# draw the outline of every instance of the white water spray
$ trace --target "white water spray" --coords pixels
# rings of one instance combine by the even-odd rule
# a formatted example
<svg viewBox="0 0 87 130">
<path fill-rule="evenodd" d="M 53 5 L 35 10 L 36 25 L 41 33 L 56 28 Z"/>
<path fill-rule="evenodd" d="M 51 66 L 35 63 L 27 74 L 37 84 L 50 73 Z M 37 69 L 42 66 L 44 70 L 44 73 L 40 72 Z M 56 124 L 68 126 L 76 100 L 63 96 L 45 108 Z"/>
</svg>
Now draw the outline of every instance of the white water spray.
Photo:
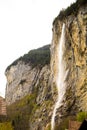
<svg viewBox="0 0 87 130">
<path fill-rule="evenodd" d="M 55 126 L 55 122 L 56 112 L 59 107 L 61 107 L 64 97 L 65 93 L 65 90 L 66 86 L 64 82 L 65 76 L 65 72 L 63 58 L 63 51 L 65 43 L 65 24 L 63 24 L 62 29 L 62 31 L 59 44 L 57 51 L 58 57 L 58 75 L 56 81 L 57 86 L 58 96 L 57 101 L 54 108 L 52 117 L 51 122 L 51 130 L 54 130 Z"/>
</svg>

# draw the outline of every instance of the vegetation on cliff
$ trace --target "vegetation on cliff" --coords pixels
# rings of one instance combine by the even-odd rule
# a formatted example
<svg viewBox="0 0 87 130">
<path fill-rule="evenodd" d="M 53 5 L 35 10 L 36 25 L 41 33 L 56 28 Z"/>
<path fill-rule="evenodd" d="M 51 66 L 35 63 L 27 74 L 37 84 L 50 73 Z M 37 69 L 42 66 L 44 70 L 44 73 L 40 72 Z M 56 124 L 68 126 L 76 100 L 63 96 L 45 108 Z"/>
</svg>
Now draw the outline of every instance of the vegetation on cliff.
<svg viewBox="0 0 87 130">
<path fill-rule="evenodd" d="M 82 122 L 86 119 L 87 119 L 87 112 L 79 112 L 76 117 L 77 121 Z"/>
<path fill-rule="evenodd" d="M 72 15 L 72 14 L 76 16 L 78 12 L 79 8 L 87 4 L 87 1 L 85 0 L 77 0 L 76 2 L 71 4 L 70 6 L 65 9 L 61 10 L 59 14 L 55 19 L 53 23 L 54 24 L 57 19 L 62 20 L 66 18 L 70 15 Z"/>
<path fill-rule="evenodd" d="M 0 130 L 14 130 L 13 126 L 12 126 L 11 122 L 3 122 L 5 123 L 0 123 Z"/>
<path fill-rule="evenodd" d="M 8 107 L 7 109 L 9 121 L 11 121 L 13 126 L 14 126 L 14 130 L 20 130 L 18 129 L 25 130 L 23 129 L 28 130 L 31 124 L 33 125 L 31 126 L 37 130 L 41 130 L 42 129 L 41 125 L 45 127 L 48 123 L 49 124 L 47 128 L 44 130 L 50 130 L 50 120 L 52 116 L 51 110 L 53 105 L 53 101 L 48 97 L 42 98 L 44 99 L 40 102 L 42 103 L 37 103 L 37 94 L 39 95 L 44 87 L 43 83 L 41 88 L 41 85 L 37 86 L 40 88 L 37 92 L 36 90 L 35 93 L 28 95 L 22 99 L 16 102 L 9 106 Z M 32 65 L 32 67 L 37 66 L 41 67 L 45 65 L 45 64 L 49 64 L 50 60 L 50 53 L 49 47 L 44 46 L 46 47 L 42 48 L 41 48 L 30 51 L 27 55 L 26 53 L 23 57 L 21 57 L 13 63 L 10 65 L 16 65 L 20 60 L 22 61 L 26 64 L 28 63 Z M 69 102 L 65 102 L 66 104 L 66 109 L 65 107 L 67 113 L 72 112 L 70 116 L 72 116 L 72 117 L 66 117 L 69 115 L 65 113 L 67 115 L 63 121 L 62 121 L 61 125 L 57 126 L 56 125 L 56 130 L 63 130 L 67 128 L 68 129 L 69 120 L 72 120 L 72 118 L 74 114 L 74 120 L 76 120 L 76 108 L 73 108 L 74 104 L 74 101 L 78 98 L 76 106 L 80 102 L 82 102 L 82 100 L 78 100 L 81 98 L 76 97 L 75 96 L 75 100 L 74 99 L 73 101 L 74 94 L 73 96 L 74 89 L 74 87 L 72 83 L 74 81 L 75 75 L 77 72 L 78 70 L 78 74 L 81 77 L 85 75 L 81 75 L 82 69 L 83 68 L 77 67 L 79 68 L 74 68 L 77 69 L 76 73 L 74 73 L 74 69 L 73 69 L 70 81 L 70 83 L 73 88 L 73 89 L 69 88 L 70 89 L 66 92 L 70 94 L 69 96 L 66 95 L 67 98 L 65 99 Z M 66 17 L 72 14 L 77 15 L 77 8 L 78 10 L 81 6 L 86 4 L 87 2 L 84 0 L 77 0 L 77 2 L 72 4 L 72 5 L 65 10 L 62 11 L 62 14 L 60 11 L 61 17 L 60 15 L 56 18 L 58 18 L 61 20 L 65 17 Z M 77 114 L 77 120 L 80 121 L 87 117 L 87 114 L 84 112 L 82 112 Z M 79 91 L 78 96 L 79 96 L 82 90 L 82 97 L 84 93 L 85 94 L 84 89 L 85 91 L 87 90 L 82 88 L 84 88 L 84 86 L 81 87 Z M 20 84 L 24 85 L 25 80 L 21 80 Z M 50 90 L 47 89 L 47 92 L 51 91 Z M 40 127 L 36 128 L 39 124 Z M 69 105 L 72 101 L 72 103 L 69 107 Z M 82 81 L 84 80 L 85 82 L 85 79 L 82 79 Z M 43 79 L 42 77 L 41 84 Z M 69 60 L 71 60 L 70 58 L 69 56 Z M 75 86 L 78 87 L 78 85 Z M 83 96 L 82 99 L 84 99 Z M 80 109 L 84 110 L 82 108 Z M 64 109 L 62 110 L 61 108 L 62 112 Z M 67 51 L 68 52 L 69 48 Z M 83 65 L 82 67 L 84 67 Z M 85 70 L 84 72 L 86 72 Z M 83 106 L 79 106 L 81 107 Z M 72 62 L 71 63 L 72 65 Z M 75 89 L 76 91 L 76 88 Z M 54 96 L 55 98 L 55 95 Z M 38 121 L 38 124 L 37 123 Z"/>
<path fill-rule="evenodd" d="M 16 64 L 20 61 L 22 61 L 26 64 L 29 64 L 33 67 L 38 66 L 39 67 L 43 67 L 45 65 L 50 63 L 50 45 L 45 45 L 47 46 L 44 46 L 40 48 L 29 51 L 27 54 L 25 54 L 16 60 L 9 66 L 8 66 L 6 70 L 11 69 L 9 68 L 13 65 L 18 65 Z"/>
<path fill-rule="evenodd" d="M 20 130 L 18 129 L 25 130 L 23 129 L 27 130 L 29 127 L 29 118 L 31 117 L 31 113 L 34 112 L 35 108 L 36 110 L 38 106 L 36 105 L 35 100 L 36 95 L 34 94 L 30 94 L 32 95 L 28 95 L 22 99 L 7 107 L 7 110 L 8 114 L 7 112 L 9 120 L 12 121 L 12 125 L 14 126 L 14 130 Z"/>
<path fill-rule="evenodd" d="M 0 130 L 14 130 L 13 125 L 12 127 L 12 123 L 13 122 L 9 121 L 8 116 L 4 115 L 0 115 Z"/>
<path fill-rule="evenodd" d="M 34 93 L 26 96 L 24 98 L 18 101 L 17 101 L 9 106 L 7 106 L 7 108 L 8 120 L 12 122 L 12 126 L 14 127 L 14 130 L 28 130 L 30 128 L 30 124 L 33 124 L 31 123 L 39 120 L 39 118 L 42 119 L 42 122 L 45 122 L 45 120 L 49 120 L 45 117 L 45 114 L 47 108 L 49 112 L 48 106 L 50 108 L 51 108 L 52 102 L 53 101 L 49 100 L 42 102 L 42 104 L 37 104 L 36 100 L 37 92 Z M 43 105 L 46 105 L 46 108 L 44 107 L 45 110 L 44 110 L 42 114 L 41 111 L 43 108 Z M 37 129 L 37 126 L 33 126 L 36 127 Z"/>
</svg>

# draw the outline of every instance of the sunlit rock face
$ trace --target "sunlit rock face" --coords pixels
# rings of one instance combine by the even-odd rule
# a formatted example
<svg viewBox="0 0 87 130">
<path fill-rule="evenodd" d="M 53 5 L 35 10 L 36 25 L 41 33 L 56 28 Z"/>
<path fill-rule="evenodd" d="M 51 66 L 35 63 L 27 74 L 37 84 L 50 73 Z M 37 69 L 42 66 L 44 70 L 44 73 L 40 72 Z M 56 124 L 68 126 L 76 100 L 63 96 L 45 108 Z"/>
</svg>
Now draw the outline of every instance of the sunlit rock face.
<svg viewBox="0 0 87 130">
<path fill-rule="evenodd" d="M 54 100 L 56 100 L 57 96 L 55 88 L 56 88 L 56 81 L 57 73 L 59 72 L 58 67 L 59 61 L 56 60 L 58 59 L 57 56 L 58 56 L 57 51 L 57 47 L 59 43 L 63 23 L 65 23 L 66 28 L 65 31 L 65 47 L 64 52 L 63 59 L 65 63 L 65 68 L 67 72 L 66 78 L 65 80 L 67 88 L 66 89 L 66 93 L 64 98 L 64 102 L 62 106 L 58 111 L 58 115 L 61 115 L 61 119 L 62 117 L 62 116 L 72 115 L 79 111 L 87 111 L 87 105 L 86 101 L 87 97 L 87 6 L 84 6 L 79 9 L 77 16 L 73 15 L 70 15 L 62 20 L 56 18 L 53 24 L 53 37 L 51 47 L 51 69 L 52 87 Z"/>
<path fill-rule="evenodd" d="M 46 95 L 44 93 L 45 90 L 43 89 L 46 89 L 46 86 L 48 86 L 48 81 L 50 72 L 49 67 L 48 65 L 47 67 L 47 65 L 40 69 L 41 68 L 37 67 L 32 68 L 32 66 L 21 61 L 19 61 L 17 65 L 13 66 L 11 66 L 9 70 L 7 70 L 5 74 L 6 74 L 7 79 L 6 94 L 6 101 L 8 105 L 11 104 L 27 95 L 28 94 L 32 94 L 36 87 L 37 90 L 37 86 L 40 86 L 40 83 L 43 88 L 41 88 L 42 90 L 40 90 L 40 91 L 37 98 L 38 102 L 38 103 L 42 101 L 42 99 L 43 101 Z"/>
</svg>

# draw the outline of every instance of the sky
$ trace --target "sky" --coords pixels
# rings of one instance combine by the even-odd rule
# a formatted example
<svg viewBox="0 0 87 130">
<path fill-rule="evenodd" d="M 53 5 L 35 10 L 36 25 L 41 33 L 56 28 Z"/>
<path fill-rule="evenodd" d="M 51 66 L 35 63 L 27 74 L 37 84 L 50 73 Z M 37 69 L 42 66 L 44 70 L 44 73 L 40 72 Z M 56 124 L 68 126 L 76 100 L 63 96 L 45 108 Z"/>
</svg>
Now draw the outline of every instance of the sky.
<svg viewBox="0 0 87 130">
<path fill-rule="evenodd" d="M 30 51 L 28 50 L 39 48 L 37 47 L 41 47 L 44 45 L 50 44 L 52 39 L 52 23 L 54 19 L 59 13 L 60 10 L 67 7 L 68 6 L 72 3 L 76 1 L 74 0 L 0 0 L 0 95 L 4 97 L 5 95 L 6 82 L 5 71 L 7 67 L 8 66 L 15 60 L 26 53 Z"/>
</svg>

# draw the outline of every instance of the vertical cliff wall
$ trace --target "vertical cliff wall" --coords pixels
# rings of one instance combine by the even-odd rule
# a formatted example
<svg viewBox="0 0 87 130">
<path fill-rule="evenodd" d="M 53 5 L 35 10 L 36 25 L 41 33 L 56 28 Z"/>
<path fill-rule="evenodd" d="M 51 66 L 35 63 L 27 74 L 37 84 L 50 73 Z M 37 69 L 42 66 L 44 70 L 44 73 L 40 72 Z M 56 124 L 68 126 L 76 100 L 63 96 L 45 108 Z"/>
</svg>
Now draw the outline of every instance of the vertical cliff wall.
<svg viewBox="0 0 87 130">
<path fill-rule="evenodd" d="M 21 57 L 15 61 L 9 66 L 7 68 L 5 72 L 6 78 L 7 78 L 6 93 L 6 101 L 7 105 L 9 105 L 15 102 L 15 101 L 19 100 L 28 94 L 32 94 L 34 91 L 38 89 L 39 90 L 38 99 L 37 97 L 38 102 L 40 102 L 45 99 L 46 94 L 45 92 L 47 88 L 45 87 L 49 86 L 50 82 L 49 84 L 50 67 L 49 65 L 50 63 L 50 46 L 48 45 L 41 48 L 34 50 L 30 51 L 27 55 L 26 53 L 23 57 Z"/>
<path fill-rule="evenodd" d="M 58 66 L 58 62 L 60 61 L 57 61 L 57 46 L 58 46 L 61 34 L 62 28 L 63 23 L 65 23 L 65 47 L 64 52 L 63 59 L 65 63 L 65 68 L 66 72 L 67 72 L 65 81 L 66 83 L 67 88 L 66 89 L 66 93 L 64 98 L 62 107 L 61 108 L 57 110 L 57 118 L 58 118 L 60 114 L 60 118 L 64 117 L 62 116 L 73 115 L 79 111 L 87 111 L 87 105 L 86 101 L 87 97 L 87 8 L 86 3 L 84 6 L 80 7 L 76 13 L 72 13 L 64 17 L 63 10 L 61 14 L 54 20 L 53 27 L 53 36 L 51 48 L 51 76 L 53 83 L 52 85 L 53 95 L 57 95 L 54 93 L 56 92 L 55 87 L 56 89 L 56 78 L 58 71 L 59 73 Z M 55 98 L 54 99 L 56 102 Z M 57 99 L 57 96 L 56 97 Z M 58 123 L 58 120 L 57 121 Z"/>
<path fill-rule="evenodd" d="M 15 128 L 15 130 L 20 130 L 18 129 L 25 130 L 23 129 L 38 130 L 44 130 L 47 124 L 49 124 L 51 118 L 52 112 L 52 107 L 51 107 L 53 103 L 51 91 L 50 74 L 50 45 L 47 45 L 47 46 L 34 50 L 30 51 L 29 53 L 18 59 L 14 62 L 8 67 L 7 68 L 5 74 L 7 78 L 6 94 L 7 112 L 8 117 L 12 120 Z"/>
<path fill-rule="evenodd" d="M 63 55 L 62 59 L 64 64 L 63 67 L 65 71 L 65 76 L 64 83 L 66 83 L 66 89 L 63 98 L 61 107 L 58 107 L 57 111 L 56 112 L 55 121 L 57 125 L 66 117 L 76 115 L 77 112 L 82 111 L 87 111 L 87 56 L 87 2 L 81 6 L 78 6 L 78 2 L 74 4 L 66 10 L 62 10 L 59 15 L 54 21 L 53 24 L 53 36 L 52 40 L 51 49 L 48 47 L 37 49 L 39 50 L 30 51 L 28 55 L 25 55 L 17 60 L 7 68 L 5 73 L 7 78 L 6 95 L 6 100 L 8 107 L 8 114 L 13 121 L 15 125 L 15 130 L 23 129 L 23 130 L 28 128 L 31 130 L 46 130 L 50 129 L 50 125 L 52 117 L 53 110 L 58 97 L 56 80 L 59 72 L 59 66 L 58 68 L 59 63 L 58 56 L 58 48 L 62 30 L 63 23 L 65 23 L 65 27 L 64 31 L 65 37 L 65 46 L 63 51 Z M 26 125 L 19 125 L 19 123 L 22 124 L 26 121 Z M 51 62 L 50 59 L 50 51 L 51 50 Z M 19 121 L 16 125 L 16 120 Z"/>
</svg>

